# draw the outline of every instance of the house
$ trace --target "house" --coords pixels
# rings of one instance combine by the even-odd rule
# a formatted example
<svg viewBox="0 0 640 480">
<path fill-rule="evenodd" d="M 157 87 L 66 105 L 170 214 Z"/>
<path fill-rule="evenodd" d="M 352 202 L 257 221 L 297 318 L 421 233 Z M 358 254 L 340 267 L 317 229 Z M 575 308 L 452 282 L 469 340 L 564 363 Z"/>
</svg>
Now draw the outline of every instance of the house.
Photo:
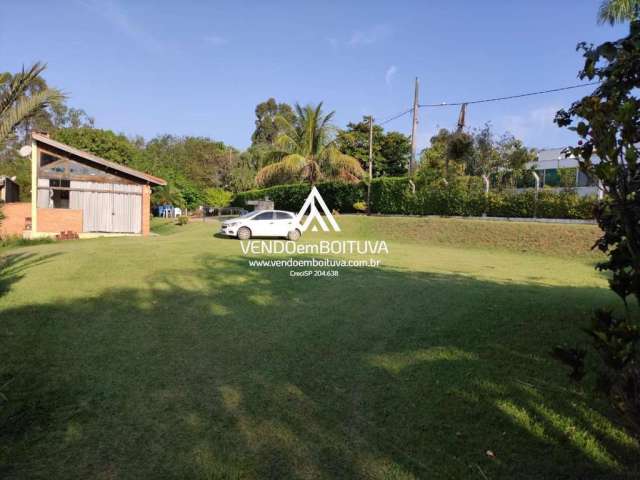
<svg viewBox="0 0 640 480">
<path fill-rule="evenodd" d="M 564 148 L 555 148 L 551 149 L 542 149 L 538 151 L 538 156 L 537 161 L 531 163 L 526 166 L 527 169 L 532 168 L 536 171 L 540 179 L 540 187 L 562 188 L 559 170 L 564 169 L 570 169 L 575 176 L 575 189 L 578 194 L 583 195 L 596 195 L 598 192 L 597 182 L 589 178 L 585 173 L 580 171 L 578 167 L 578 160 L 573 156 L 565 157 Z M 598 164 L 601 160 L 595 155 L 590 159 L 594 164 Z"/>
<path fill-rule="evenodd" d="M 19 202 L 19 187 L 17 183 L 15 183 L 15 177 L 11 178 L 6 176 L 0 176 L 0 202 Z"/>
<path fill-rule="evenodd" d="M 69 231 L 78 233 L 80 237 L 101 234 L 132 234 L 145 235 L 149 233 L 151 186 L 166 185 L 166 181 L 126 166 L 109 161 L 92 154 L 51 139 L 47 134 L 33 132 L 31 148 L 31 203 L 6 204 L 3 209 L 5 219 L 0 227 L 0 235 L 50 236 Z"/>
</svg>

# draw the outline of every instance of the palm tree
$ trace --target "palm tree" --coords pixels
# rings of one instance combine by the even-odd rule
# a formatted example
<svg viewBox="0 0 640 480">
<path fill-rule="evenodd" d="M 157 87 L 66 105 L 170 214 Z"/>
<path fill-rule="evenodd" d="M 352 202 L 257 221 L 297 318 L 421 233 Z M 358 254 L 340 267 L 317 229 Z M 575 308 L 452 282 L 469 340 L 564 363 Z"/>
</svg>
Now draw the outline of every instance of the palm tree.
<svg viewBox="0 0 640 480">
<path fill-rule="evenodd" d="M 601 5 L 598 12 L 598 24 L 608 23 L 612 25 L 630 20 L 636 20 L 640 19 L 640 0 L 604 0 Z"/>
<path fill-rule="evenodd" d="M 0 147 L 4 144 L 9 136 L 19 124 L 30 118 L 48 106 L 56 104 L 63 100 L 64 96 L 60 91 L 50 88 L 35 90 L 34 88 L 38 82 L 39 76 L 47 66 L 38 61 L 27 70 L 23 68 L 21 72 L 14 75 L 7 73 L 0 73 Z"/>
<path fill-rule="evenodd" d="M 349 182 L 356 182 L 365 174 L 359 161 L 355 158 L 340 152 L 336 146 L 334 136 L 334 129 L 331 124 L 334 112 L 326 114 L 322 113 L 322 101 L 316 106 L 308 105 L 303 107 L 296 103 L 295 110 L 295 117 L 292 122 L 281 116 L 276 116 L 275 120 L 281 133 L 276 139 L 273 156 L 277 161 L 264 167 L 257 173 L 256 180 L 257 185 L 263 186 L 300 181 L 304 181 L 314 184 L 321 180 L 343 180 Z"/>
</svg>

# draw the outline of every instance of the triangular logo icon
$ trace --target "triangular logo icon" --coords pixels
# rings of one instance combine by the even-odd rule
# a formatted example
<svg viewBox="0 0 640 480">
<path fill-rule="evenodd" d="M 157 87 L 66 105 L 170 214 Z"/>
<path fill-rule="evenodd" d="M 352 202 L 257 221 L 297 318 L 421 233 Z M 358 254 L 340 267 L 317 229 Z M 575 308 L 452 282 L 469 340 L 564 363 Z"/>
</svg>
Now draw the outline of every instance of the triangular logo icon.
<svg viewBox="0 0 640 480">
<path fill-rule="evenodd" d="M 314 221 L 314 219 L 323 231 L 328 232 L 329 229 L 316 204 L 316 201 L 334 231 L 340 232 L 340 228 L 328 208 L 322 197 L 316 187 L 313 186 L 301 209 L 298 213 L 296 217 L 297 222 L 300 224 L 303 232 L 307 230 Z M 302 218 L 308 210 L 309 212 L 304 223 L 301 223 Z M 317 227 L 314 223 L 311 231 L 317 231 Z"/>
</svg>

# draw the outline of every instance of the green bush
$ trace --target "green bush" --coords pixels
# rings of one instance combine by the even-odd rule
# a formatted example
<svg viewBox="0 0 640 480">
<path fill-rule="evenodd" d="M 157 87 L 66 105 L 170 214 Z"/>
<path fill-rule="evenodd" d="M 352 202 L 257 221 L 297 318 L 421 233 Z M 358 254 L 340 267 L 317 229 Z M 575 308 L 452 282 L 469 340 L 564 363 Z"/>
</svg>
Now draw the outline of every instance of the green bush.
<svg viewBox="0 0 640 480">
<path fill-rule="evenodd" d="M 188 216 L 184 215 L 182 215 L 177 218 L 177 225 L 182 226 L 188 224 L 189 220 Z"/>
<path fill-rule="evenodd" d="M 0 247 L 5 248 L 9 248 L 53 243 L 56 241 L 54 238 L 48 237 L 40 237 L 31 239 L 22 237 L 17 235 L 10 235 L 12 236 L 0 237 Z"/>
<path fill-rule="evenodd" d="M 248 200 L 258 200 L 267 197 L 274 202 L 275 208 L 285 210 L 297 212 L 301 208 L 311 189 L 310 184 L 294 184 L 277 186 L 261 189 L 252 190 L 237 194 L 232 203 L 233 206 L 246 208 Z M 345 213 L 354 212 L 354 204 L 364 199 L 364 188 L 361 183 L 353 184 L 338 182 L 325 182 L 316 185 L 329 209 Z"/>
<path fill-rule="evenodd" d="M 204 199 L 207 205 L 213 207 L 225 207 L 229 205 L 233 197 L 233 193 L 226 191 L 221 188 L 207 188 L 204 195 Z"/>
<path fill-rule="evenodd" d="M 370 198 L 372 212 L 387 214 L 415 214 L 417 209 L 417 199 L 413 192 L 409 179 L 405 177 L 381 177 L 374 179 L 371 183 L 371 200 Z"/>
<path fill-rule="evenodd" d="M 538 194 L 538 202 L 533 189 L 517 192 L 491 192 L 485 196 L 481 179 L 474 177 L 460 177 L 449 182 L 436 181 L 429 184 L 419 183 L 416 189 L 407 177 L 378 177 L 371 182 L 371 213 L 411 215 L 472 216 L 480 216 L 484 214 L 494 217 L 529 218 L 534 217 L 547 218 L 592 219 L 595 197 L 581 197 L 570 189 L 561 191 L 541 190 Z M 310 186 L 306 184 L 295 184 L 248 191 L 237 195 L 233 204 L 240 207 L 247 207 L 246 201 L 268 197 L 275 202 L 275 208 L 296 211 L 300 209 L 310 190 Z M 330 209 L 346 213 L 360 210 L 355 206 L 363 202 L 366 195 L 366 183 L 350 184 L 335 182 L 316 185 Z"/>
<path fill-rule="evenodd" d="M 571 191 L 563 191 L 559 192 L 544 190 L 539 191 L 537 205 L 535 198 L 535 191 L 529 190 L 519 193 L 489 193 L 486 212 L 488 216 L 500 217 L 529 218 L 535 216 L 539 218 L 593 219 L 593 209 L 596 201 L 595 197 L 582 197 Z"/>
</svg>

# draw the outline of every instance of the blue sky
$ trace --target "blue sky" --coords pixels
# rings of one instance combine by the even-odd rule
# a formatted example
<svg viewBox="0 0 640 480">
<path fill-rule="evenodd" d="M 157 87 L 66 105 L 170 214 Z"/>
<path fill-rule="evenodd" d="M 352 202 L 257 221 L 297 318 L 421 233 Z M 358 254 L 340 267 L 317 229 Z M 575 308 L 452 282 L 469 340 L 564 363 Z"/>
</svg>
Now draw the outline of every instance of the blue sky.
<svg viewBox="0 0 640 480">
<path fill-rule="evenodd" d="M 414 76 L 421 81 L 420 103 L 435 103 L 508 95 L 575 84 L 582 59 L 574 49 L 579 40 L 597 43 L 622 36 L 627 28 L 596 25 L 597 0 L 483 1 L 408 2 L 400 1 L 341 2 L 237 1 L 31 0 L 3 5 L 0 21 L 0 70 L 14 71 L 38 59 L 48 63 L 47 82 L 68 92 L 71 106 L 82 108 L 96 119 L 96 126 L 147 138 L 163 133 L 208 136 L 244 149 L 250 142 L 256 104 L 272 96 L 281 101 L 302 103 L 324 101 L 327 108 L 336 111 L 336 124 L 341 127 L 370 113 L 380 120 L 411 107 Z M 586 89 L 469 107 L 467 119 L 472 127 L 491 121 L 497 132 L 510 131 L 534 147 L 562 146 L 571 141 L 571 135 L 552 124 L 554 112 L 590 91 Z M 456 107 L 421 110 L 418 143 L 423 147 L 438 127 L 454 127 L 457 119 Z M 409 115 L 385 126 L 409 134 Z"/>
</svg>

